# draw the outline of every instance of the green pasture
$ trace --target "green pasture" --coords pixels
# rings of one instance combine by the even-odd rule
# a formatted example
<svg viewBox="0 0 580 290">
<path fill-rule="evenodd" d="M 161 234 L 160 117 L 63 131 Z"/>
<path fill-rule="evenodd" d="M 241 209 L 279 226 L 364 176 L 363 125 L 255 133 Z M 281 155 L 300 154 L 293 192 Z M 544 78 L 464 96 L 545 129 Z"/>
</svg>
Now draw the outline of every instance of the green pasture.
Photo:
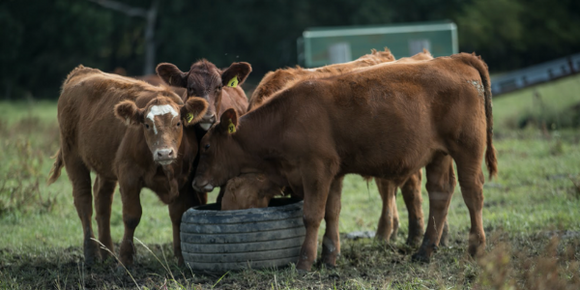
<svg viewBox="0 0 580 290">
<path fill-rule="evenodd" d="M 45 180 L 53 161 L 50 157 L 58 149 L 59 141 L 56 117 L 56 102 L 32 100 L 0 104 L 0 289 L 85 289 L 139 288 L 200 289 L 220 288 L 229 289 L 458 289 L 477 287 L 485 289 L 579 289 L 580 225 L 580 129 L 573 126 L 579 112 L 571 107 L 580 103 L 580 75 L 494 98 L 495 145 L 499 161 L 499 175 L 484 186 L 485 205 L 483 215 L 489 246 L 484 256 L 474 261 L 466 255 L 467 237 L 470 225 L 469 215 L 457 185 L 448 216 L 452 247 L 440 249 L 431 264 L 411 263 L 409 253 L 415 251 L 404 246 L 407 230 L 407 214 L 402 197 L 396 198 L 402 227 L 395 243 L 386 245 L 363 239 L 342 241 L 342 256 L 335 270 L 317 266 L 307 275 L 298 274 L 293 267 L 277 270 L 248 270 L 219 277 L 200 275 L 178 267 L 172 259 L 171 230 L 167 207 L 149 190 L 142 191 L 143 216 L 135 234 L 139 240 L 136 265 L 130 269 L 132 276 L 118 272 L 112 263 L 86 270 L 82 264 L 82 230 L 72 199 L 71 186 L 65 171 L 57 182 L 47 188 Z M 343 189 L 340 232 L 375 231 L 382 203 L 374 182 L 367 184 L 360 176 L 346 176 Z M 113 240 L 119 243 L 123 233 L 120 196 L 116 191 L 111 222 Z M 428 215 L 428 196 L 423 188 L 423 210 Z M 216 200 L 217 190 L 210 194 L 210 201 Z"/>
</svg>

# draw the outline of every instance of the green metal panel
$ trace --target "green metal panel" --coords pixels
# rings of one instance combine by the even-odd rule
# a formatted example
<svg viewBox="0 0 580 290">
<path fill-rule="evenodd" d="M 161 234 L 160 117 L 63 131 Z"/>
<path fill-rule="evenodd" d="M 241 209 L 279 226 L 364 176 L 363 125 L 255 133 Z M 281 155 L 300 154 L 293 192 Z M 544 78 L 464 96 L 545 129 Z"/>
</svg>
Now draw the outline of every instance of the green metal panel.
<svg viewBox="0 0 580 290">
<path fill-rule="evenodd" d="M 323 28 L 310 28 L 303 32 L 303 37 L 298 42 L 299 61 L 303 60 L 302 64 L 306 67 L 316 67 L 338 62 L 350 61 L 370 52 L 372 48 L 380 50 L 387 46 L 396 58 L 406 57 L 421 51 L 423 47 L 428 49 L 434 57 L 450 55 L 458 52 L 457 35 L 456 25 L 451 22 L 432 22 L 425 23 L 379 26 L 351 27 Z"/>
</svg>

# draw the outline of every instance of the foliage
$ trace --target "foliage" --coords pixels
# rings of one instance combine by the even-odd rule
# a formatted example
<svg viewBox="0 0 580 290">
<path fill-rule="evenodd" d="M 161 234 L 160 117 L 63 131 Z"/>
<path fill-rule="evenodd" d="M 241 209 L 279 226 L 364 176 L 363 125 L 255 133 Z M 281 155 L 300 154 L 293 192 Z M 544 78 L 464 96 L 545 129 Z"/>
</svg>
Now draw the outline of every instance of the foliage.
<svg viewBox="0 0 580 290">
<path fill-rule="evenodd" d="M 157 49 L 157 62 L 172 62 L 185 69 L 196 60 L 206 58 L 222 68 L 236 61 L 249 61 L 254 69 L 250 82 L 256 83 L 268 71 L 296 64 L 296 40 L 306 28 L 316 26 L 337 26 L 382 24 L 450 19 L 458 23 L 460 51 L 481 53 L 493 71 L 508 70 L 549 60 L 580 51 L 580 2 L 572 0 L 557 1 L 537 0 L 528 1 L 518 0 L 417 0 L 413 1 L 395 0 L 386 2 L 377 0 L 269 1 L 260 0 L 230 1 L 197 1 L 175 0 L 163 2 L 159 9 L 155 33 Z M 127 16 L 86 0 L 23 1 L 7 0 L 0 3 L 0 34 L 3 40 L 0 44 L 0 96 L 20 99 L 24 96 L 56 98 L 60 84 L 68 72 L 80 63 L 110 72 L 122 67 L 129 75 L 142 75 L 145 51 L 144 31 L 146 22 L 143 18 Z M 131 6 L 147 9 L 151 4 L 151 0 L 116 0 Z"/>
<path fill-rule="evenodd" d="M 28 117 L 20 120 L 8 128 L 0 122 L 0 132 L 4 138 L 0 147 L 3 164 L 0 170 L 0 216 L 8 214 L 26 214 L 30 212 L 45 213 L 51 211 L 57 201 L 51 191 L 42 192 L 41 186 L 46 178 L 43 165 L 53 144 L 38 144 L 37 141 L 45 142 L 58 132 L 54 126 L 47 128 L 40 123 L 38 118 L 32 118 Z M 37 135 L 37 138 L 29 138 L 33 135 Z"/>
<path fill-rule="evenodd" d="M 501 135 L 507 129 L 511 130 L 528 127 L 537 128 L 548 130 L 555 130 L 565 128 L 578 128 L 580 125 L 580 93 L 580 75 L 575 75 L 539 86 L 535 86 L 504 95 L 494 100 L 494 122 L 496 129 L 496 133 Z"/>
</svg>

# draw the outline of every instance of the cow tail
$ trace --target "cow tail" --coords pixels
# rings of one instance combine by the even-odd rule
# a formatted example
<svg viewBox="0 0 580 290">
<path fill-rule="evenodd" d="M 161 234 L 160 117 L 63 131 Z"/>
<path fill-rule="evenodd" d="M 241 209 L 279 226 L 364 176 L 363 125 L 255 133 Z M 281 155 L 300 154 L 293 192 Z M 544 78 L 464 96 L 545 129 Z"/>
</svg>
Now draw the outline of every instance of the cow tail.
<svg viewBox="0 0 580 290">
<path fill-rule="evenodd" d="M 61 148 L 55 153 L 56 154 L 50 158 L 55 159 L 53 166 L 49 172 L 49 176 L 47 180 L 47 185 L 49 185 L 55 182 L 59 177 L 61 173 L 61 170 L 64 165 L 62 153 L 62 152 Z"/>
<path fill-rule="evenodd" d="M 498 171 L 497 166 L 497 160 L 496 153 L 495 149 L 493 145 L 493 124 L 492 101 L 491 84 L 487 65 L 481 58 L 481 56 L 477 56 L 477 59 L 472 62 L 472 64 L 479 72 L 484 88 L 484 102 L 485 106 L 487 146 L 485 155 L 485 159 L 486 165 L 488 169 L 489 175 L 489 179 L 496 176 Z"/>
</svg>

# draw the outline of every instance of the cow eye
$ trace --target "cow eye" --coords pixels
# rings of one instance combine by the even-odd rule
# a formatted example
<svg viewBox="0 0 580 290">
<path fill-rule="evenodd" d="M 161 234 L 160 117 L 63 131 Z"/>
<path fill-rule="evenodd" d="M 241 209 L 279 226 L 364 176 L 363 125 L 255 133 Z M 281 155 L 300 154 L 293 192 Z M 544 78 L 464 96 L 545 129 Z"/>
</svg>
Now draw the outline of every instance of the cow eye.
<svg viewBox="0 0 580 290">
<path fill-rule="evenodd" d="M 204 147 L 206 151 L 207 150 L 210 148 L 210 144 L 206 144 Z"/>
<path fill-rule="evenodd" d="M 149 129 L 151 127 L 147 124 L 145 124 L 146 129 Z"/>
<path fill-rule="evenodd" d="M 177 125 L 178 128 L 181 124 L 181 122 L 177 122 L 176 126 Z"/>
<path fill-rule="evenodd" d="M 215 90 L 217 92 L 218 92 L 223 88 L 221 86 L 217 86 Z"/>
</svg>

